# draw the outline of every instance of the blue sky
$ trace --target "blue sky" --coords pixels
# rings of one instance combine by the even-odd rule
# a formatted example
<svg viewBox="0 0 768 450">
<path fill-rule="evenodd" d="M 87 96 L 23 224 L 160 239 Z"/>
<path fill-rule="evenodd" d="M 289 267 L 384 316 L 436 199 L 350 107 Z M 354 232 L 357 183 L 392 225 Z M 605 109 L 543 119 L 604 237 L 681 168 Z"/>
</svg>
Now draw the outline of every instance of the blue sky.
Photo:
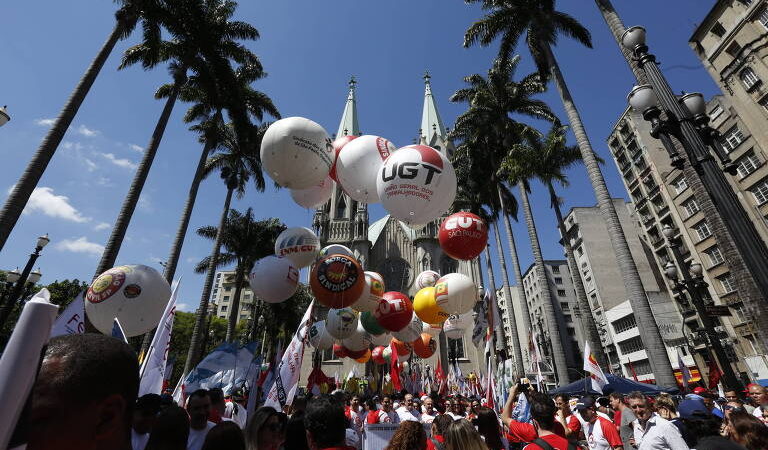
<svg viewBox="0 0 768 450">
<path fill-rule="evenodd" d="M 463 75 L 486 72 L 497 49 L 461 48 L 464 30 L 481 15 L 480 9 L 457 0 L 363 2 L 351 0 L 315 1 L 308 0 L 256 1 L 242 1 L 237 16 L 258 28 L 262 39 L 249 45 L 260 57 L 269 76 L 254 86 L 270 95 L 284 116 L 308 116 L 334 134 L 343 108 L 349 75 L 357 76 L 359 118 L 363 133 L 385 136 L 399 146 L 410 144 L 419 130 L 423 98 L 423 74 L 428 68 L 442 118 L 449 127 L 465 105 L 449 104 L 448 97 L 462 85 Z M 38 187 L 37 192 L 0 255 L 0 268 L 7 269 L 24 265 L 38 235 L 49 233 L 52 241 L 38 261 L 45 282 L 68 278 L 90 279 L 135 170 L 163 104 L 151 97 L 156 88 L 170 79 L 164 67 L 146 72 L 137 67 L 116 71 L 123 51 L 138 41 L 138 33 L 117 44 Z M 0 16 L 1 67 L 0 105 L 7 104 L 13 120 L 0 129 L 0 199 L 7 195 L 75 85 L 113 27 L 114 3 L 77 0 L 69 2 L 11 2 Z M 555 51 L 581 113 L 594 148 L 607 161 L 604 170 L 612 195 L 627 197 L 604 141 L 624 107 L 633 79 L 593 1 L 560 1 L 558 6 L 591 29 L 595 49 L 589 50 L 563 38 Z M 143 263 L 161 269 L 159 262 L 166 258 L 201 147 L 180 119 L 188 105 L 177 103 L 117 263 Z M 715 2 L 699 0 L 647 0 L 642 2 L 613 0 L 627 25 L 643 24 L 648 30 L 649 42 L 674 90 L 701 91 L 708 97 L 719 91 L 686 43 L 693 30 Z M 276 216 L 290 226 L 310 226 L 312 213 L 294 204 L 286 190 L 257 193 L 252 189 L 233 206 L 241 210 L 252 206 L 259 217 Z M 189 232 L 177 274 L 183 277 L 179 300 L 184 310 L 193 310 L 199 301 L 203 278 L 192 271 L 194 264 L 211 251 L 211 243 Z M 562 258 L 555 222 L 544 191 L 534 183 L 532 200 L 545 258 Z M 217 176 L 203 182 L 190 229 L 217 222 L 226 191 Z M 571 186 L 562 192 L 565 208 L 594 205 L 594 197 L 582 166 L 570 171 Z M 514 225 L 523 271 L 531 262 L 530 247 L 523 224 Z M 566 122 L 559 99 L 553 88 L 542 96 Z M 533 70 L 527 52 L 522 48 L 521 76 Z M 371 208 L 371 222 L 385 214 L 379 205 Z"/>
</svg>

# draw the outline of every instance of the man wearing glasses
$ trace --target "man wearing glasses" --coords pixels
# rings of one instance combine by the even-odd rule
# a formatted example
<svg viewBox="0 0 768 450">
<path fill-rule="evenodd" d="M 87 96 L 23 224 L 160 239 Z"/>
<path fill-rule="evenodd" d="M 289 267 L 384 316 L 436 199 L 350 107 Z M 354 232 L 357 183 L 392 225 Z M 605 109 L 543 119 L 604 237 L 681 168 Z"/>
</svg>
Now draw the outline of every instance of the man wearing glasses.
<svg viewBox="0 0 768 450">
<path fill-rule="evenodd" d="M 637 418 L 634 434 L 634 446 L 639 450 L 689 450 L 688 446 L 683 439 L 677 427 L 669 421 L 663 418 L 649 408 L 645 396 L 639 392 L 634 392 L 629 395 L 629 408 L 631 408 Z"/>
</svg>

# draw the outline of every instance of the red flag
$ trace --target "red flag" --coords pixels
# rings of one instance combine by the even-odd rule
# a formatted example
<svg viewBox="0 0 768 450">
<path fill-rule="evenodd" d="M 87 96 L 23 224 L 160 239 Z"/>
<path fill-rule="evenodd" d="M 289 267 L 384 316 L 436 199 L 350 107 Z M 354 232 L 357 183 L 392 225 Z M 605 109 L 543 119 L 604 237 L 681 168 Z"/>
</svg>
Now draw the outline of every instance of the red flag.
<svg viewBox="0 0 768 450">
<path fill-rule="evenodd" d="M 394 390 L 399 391 L 403 388 L 402 387 L 399 374 L 400 374 L 398 356 L 396 346 L 391 346 L 391 359 L 390 374 L 392 381 Z"/>
<path fill-rule="evenodd" d="M 437 367 L 435 373 L 435 377 L 438 384 L 438 395 L 444 395 L 447 390 L 445 375 L 442 369 L 440 360 L 438 357 Z"/>
<path fill-rule="evenodd" d="M 723 373 L 710 353 L 709 364 L 708 362 L 709 376 L 708 385 L 709 389 L 716 389 L 717 385 L 723 374 Z"/>
<path fill-rule="evenodd" d="M 633 377 L 634 381 L 638 381 L 637 373 L 636 372 L 634 368 L 631 360 L 628 360 L 628 365 Z"/>
<path fill-rule="evenodd" d="M 330 386 L 333 380 L 329 378 L 324 374 L 319 366 L 315 366 L 311 372 L 308 377 L 307 386 L 307 392 L 313 392 L 313 390 L 317 385 L 318 389 L 316 394 L 320 392 L 318 387 L 324 383 Z"/>
</svg>

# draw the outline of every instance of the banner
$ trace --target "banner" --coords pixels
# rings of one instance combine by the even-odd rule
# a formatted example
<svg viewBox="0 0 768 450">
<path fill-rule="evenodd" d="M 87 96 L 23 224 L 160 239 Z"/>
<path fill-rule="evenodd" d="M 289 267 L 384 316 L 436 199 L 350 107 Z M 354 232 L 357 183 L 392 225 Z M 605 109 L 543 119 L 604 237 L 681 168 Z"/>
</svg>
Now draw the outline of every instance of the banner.
<svg viewBox="0 0 768 450">
<path fill-rule="evenodd" d="M 314 304 L 314 299 L 307 309 L 277 369 L 275 381 L 268 393 L 264 406 L 271 406 L 281 412 L 284 406 L 291 404 L 297 388 L 300 374 L 300 370 L 303 359 L 305 340 L 309 326 L 311 325 L 311 314 Z"/>
<path fill-rule="evenodd" d="M 158 325 L 147 355 L 144 359 L 141 367 L 140 374 L 141 379 L 140 383 L 139 396 L 151 393 L 160 394 L 162 390 L 166 373 L 168 353 L 175 315 L 176 301 L 179 284 L 177 281 L 173 289 L 166 307 Z"/>
<path fill-rule="evenodd" d="M 216 387 L 222 389 L 227 396 L 244 382 L 254 358 L 252 350 L 256 344 L 252 343 L 245 347 L 239 348 L 237 343 L 225 343 L 218 346 L 208 355 L 189 373 L 184 382 L 184 390 L 187 395 L 198 389 L 210 389 Z"/>
<path fill-rule="evenodd" d="M 365 424 L 363 431 L 363 450 L 384 450 L 388 445 L 399 426 L 399 424 L 393 424 L 384 423 L 380 424 Z M 428 439 L 431 435 L 431 424 L 422 424 Z"/>
<path fill-rule="evenodd" d="M 120 323 L 118 318 L 116 317 L 113 322 L 113 325 L 111 331 L 111 336 L 124 342 L 128 343 L 127 338 L 121 324 Z"/>
<path fill-rule="evenodd" d="M 51 337 L 73 334 L 83 334 L 85 331 L 85 317 L 83 297 L 85 290 L 78 295 L 57 318 L 52 328 L 50 336 Z"/>
<path fill-rule="evenodd" d="M 596 391 L 602 394 L 603 392 L 603 387 L 608 384 L 608 380 L 591 352 L 588 341 L 586 341 L 584 349 L 584 363 L 583 370 L 589 372 L 590 371 L 592 388 Z"/>
</svg>

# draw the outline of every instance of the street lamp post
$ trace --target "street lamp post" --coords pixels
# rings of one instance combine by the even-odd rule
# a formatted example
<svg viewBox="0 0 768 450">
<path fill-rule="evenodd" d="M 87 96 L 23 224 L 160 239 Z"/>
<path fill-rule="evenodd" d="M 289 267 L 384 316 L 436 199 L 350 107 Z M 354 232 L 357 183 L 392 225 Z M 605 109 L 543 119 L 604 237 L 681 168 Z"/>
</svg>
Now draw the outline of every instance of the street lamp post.
<svg viewBox="0 0 768 450">
<path fill-rule="evenodd" d="M 17 266 L 17 268 L 10 271 L 6 272 L 6 279 L 5 286 L 2 297 L 0 297 L 0 307 L 5 304 L 9 297 L 13 287 L 14 283 L 17 282 L 21 275 Z"/>
<path fill-rule="evenodd" d="M 742 385 L 735 374 L 715 328 L 714 320 L 706 311 L 704 294 L 708 285 L 703 278 L 703 269 L 701 264 L 694 261 L 687 266 L 679 250 L 680 242 L 675 236 L 675 230 L 667 224 L 662 231 L 667 241 L 667 245 L 671 250 L 676 262 L 682 269 L 682 280 L 678 280 L 678 269 L 670 260 L 665 267 L 665 275 L 674 283 L 673 290 L 682 296 L 687 291 L 701 322 L 707 342 L 714 352 L 721 368 L 726 385 L 733 389 L 741 389 Z"/>
<path fill-rule="evenodd" d="M 36 247 L 34 251 L 30 256 L 28 261 L 6 301 L 0 309 L 0 328 L 2 328 L 13 310 L 15 306 L 17 299 L 21 297 L 24 291 L 27 281 L 29 281 L 33 284 L 40 280 L 41 274 L 38 270 L 32 273 L 32 267 L 40 255 L 41 251 L 50 241 L 47 234 L 38 238 L 36 243 Z"/>
<path fill-rule="evenodd" d="M 645 28 L 636 26 L 627 29 L 622 37 L 622 45 L 633 52 L 639 66 L 645 73 L 650 84 L 635 87 L 628 96 L 629 104 L 641 114 L 652 126 L 651 134 L 662 142 L 670 157 L 673 167 L 680 168 L 684 165 L 684 160 L 675 150 L 672 137 L 680 142 L 690 163 L 700 177 L 713 203 L 717 208 L 763 299 L 768 299 L 768 249 L 709 150 L 710 147 L 723 165 L 723 170 L 733 174 L 736 168 L 720 145 L 717 132 L 709 127 L 703 97 L 699 94 L 688 94 L 679 98 L 675 96 L 657 65 L 655 56 L 648 52 Z M 662 109 L 665 113 L 666 119 L 661 118 Z"/>
</svg>

